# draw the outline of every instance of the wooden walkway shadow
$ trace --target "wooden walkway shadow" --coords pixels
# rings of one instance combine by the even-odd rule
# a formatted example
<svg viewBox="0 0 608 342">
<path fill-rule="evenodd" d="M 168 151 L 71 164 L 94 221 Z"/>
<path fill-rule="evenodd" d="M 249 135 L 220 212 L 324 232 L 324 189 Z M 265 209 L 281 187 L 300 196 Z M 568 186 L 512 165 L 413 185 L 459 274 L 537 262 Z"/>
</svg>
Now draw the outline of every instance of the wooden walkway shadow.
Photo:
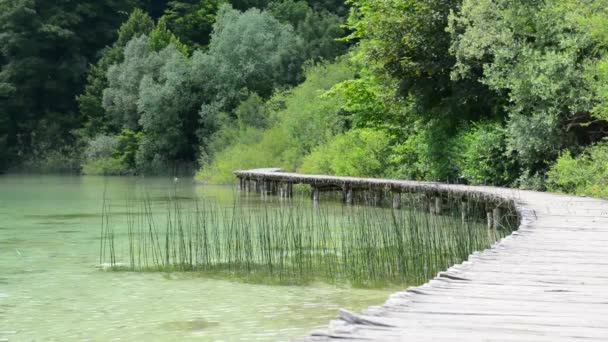
<svg viewBox="0 0 608 342">
<path fill-rule="evenodd" d="M 300 341 L 358 340 L 395 341 L 566 341 L 574 340 L 595 341 L 608 341 L 608 201 L 604 200 L 508 189 L 393 180 L 303 175 L 279 172 L 275 168 L 235 172 L 244 188 L 248 179 L 279 184 L 309 183 L 313 188 L 336 187 L 348 192 L 349 187 L 382 187 L 397 191 L 417 191 L 433 194 L 459 194 L 497 201 L 509 201 L 515 206 L 521 216 L 521 224 L 518 231 L 496 243 L 490 249 L 472 254 L 468 261 L 450 268 L 422 286 L 410 288 L 394 294 L 381 306 L 368 308 L 362 315 L 341 310 L 338 318 Z"/>
</svg>

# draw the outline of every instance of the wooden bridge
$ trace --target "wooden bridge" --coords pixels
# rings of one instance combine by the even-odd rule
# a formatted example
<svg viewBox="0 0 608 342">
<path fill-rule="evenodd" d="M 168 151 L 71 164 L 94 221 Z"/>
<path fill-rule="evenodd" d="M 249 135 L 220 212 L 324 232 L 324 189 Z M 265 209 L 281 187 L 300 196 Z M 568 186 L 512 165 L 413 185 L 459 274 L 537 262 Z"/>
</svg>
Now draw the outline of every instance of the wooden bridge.
<svg viewBox="0 0 608 342">
<path fill-rule="evenodd" d="M 383 306 L 371 307 L 361 314 L 341 310 L 338 318 L 301 341 L 356 340 L 398 341 L 564 341 L 569 340 L 608 341 L 608 201 L 603 200 L 490 187 L 479 187 L 422 182 L 282 173 L 277 168 L 235 172 L 243 189 L 291 197 L 293 184 L 307 184 L 311 186 L 314 200 L 319 201 L 322 190 L 342 191 L 345 202 L 352 201 L 354 191 L 384 190 L 394 194 L 393 205 L 398 208 L 398 194 L 405 192 L 417 192 L 428 194 L 431 199 L 446 196 L 481 199 L 488 202 L 488 224 L 506 202 L 512 204 L 519 213 L 521 224 L 518 231 L 496 243 L 490 249 L 472 254 L 468 261 L 450 268 L 422 286 L 410 288 L 392 295 Z"/>
</svg>

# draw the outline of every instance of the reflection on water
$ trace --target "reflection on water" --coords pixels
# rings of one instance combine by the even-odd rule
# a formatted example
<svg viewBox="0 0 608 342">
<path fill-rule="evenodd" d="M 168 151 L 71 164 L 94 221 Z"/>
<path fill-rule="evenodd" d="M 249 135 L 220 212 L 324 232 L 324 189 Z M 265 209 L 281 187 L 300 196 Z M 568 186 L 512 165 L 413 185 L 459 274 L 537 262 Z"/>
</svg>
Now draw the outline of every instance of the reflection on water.
<svg viewBox="0 0 608 342">
<path fill-rule="evenodd" d="M 147 179 L 121 177 L 0 176 L 0 306 L 0 340 L 19 341 L 105 341 L 109 340 L 144 341 L 275 341 L 300 336 L 336 317 L 337 310 L 342 307 L 355 310 L 382 303 L 394 289 L 366 290 L 317 284 L 305 286 L 267 286 L 207 278 L 189 274 L 165 274 L 114 272 L 103 272 L 98 268 L 101 201 L 104 189 L 115 207 L 113 215 L 120 213 L 120 204 L 135 191 L 147 191 L 152 199 L 163 201 L 177 186 L 181 197 L 192 198 L 196 196 L 216 201 L 227 208 L 232 205 L 235 194 L 231 187 L 195 186 L 191 181 L 181 180 L 176 184 L 170 179 Z M 254 200 L 247 205 L 261 205 Z"/>
</svg>

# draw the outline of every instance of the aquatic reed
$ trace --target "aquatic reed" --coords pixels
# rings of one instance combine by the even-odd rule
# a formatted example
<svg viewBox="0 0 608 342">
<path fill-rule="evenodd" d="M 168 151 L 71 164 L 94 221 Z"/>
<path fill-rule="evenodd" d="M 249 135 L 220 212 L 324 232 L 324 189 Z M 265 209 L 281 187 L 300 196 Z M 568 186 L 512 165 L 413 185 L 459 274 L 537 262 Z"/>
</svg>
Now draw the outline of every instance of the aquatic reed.
<svg viewBox="0 0 608 342">
<path fill-rule="evenodd" d="M 510 233 L 516 226 L 516 219 L 504 219 L 499 227 L 489 229 L 485 220 L 484 203 L 469 202 L 465 207 L 459 202 L 447 203 L 440 214 L 428 208 L 427 201 L 419 195 L 413 194 L 404 197 L 404 209 L 396 210 L 375 206 L 313 206 L 298 200 L 259 207 L 249 207 L 238 201 L 230 207 L 222 207 L 216 203 L 194 199 L 189 200 L 171 196 L 165 202 L 153 204 L 148 195 L 127 200 L 127 230 L 118 235 L 110 220 L 109 206 L 104 202 L 100 257 L 102 262 L 109 262 L 113 269 L 136 271 L 196 271 L 206 275 L 242 279 L 255 282 L 293 284 L 320 281 L 335 283 L 349 283 L 356 286 L 384 286 L 390 284 L 420 285 L 440 271 L 466 259 L 473 251 L 485 249 L 497 239 Z M 115 245 L 119 242 L 128 246 L 121 255 Z M 505 215 L 513 215 L 508 210 Z"/>
</svg>

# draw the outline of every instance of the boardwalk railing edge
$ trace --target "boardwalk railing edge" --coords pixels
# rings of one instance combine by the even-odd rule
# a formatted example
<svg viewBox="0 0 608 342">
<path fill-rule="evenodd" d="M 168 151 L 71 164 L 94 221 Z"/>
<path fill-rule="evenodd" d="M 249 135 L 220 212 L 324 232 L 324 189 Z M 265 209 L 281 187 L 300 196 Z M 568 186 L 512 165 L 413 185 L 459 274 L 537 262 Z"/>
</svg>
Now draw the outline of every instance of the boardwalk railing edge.
<svg viewBox="0 0 608 342">
<path fill-rule="evenodd" d="M 284 172 L 277 168 L 258 169 L 234 171 L 235 176 L 240 179 L 242 188 L 249 186 L 248 181 L 253 181 L 257 183 L 274 182 L 282 184 L 307 184 L 313 187 L 322 187 L 330 185 L 345 188 L 356 186 L 362 188 L 381 188 L 393 191 L 414 192 L 421 192 L 433 195 L 440 195 L 461 196 L 465 198 L 473 198 L 477 200 L 511 204 L 515 208 L 520 220 L 518 230 L 496 242 L 490 247 L 483 251 L 475 252 L 464 262 L 453 266 L 444 271 L 438 273 L 436 277 L 422 285 L 408 288 L 403 291 L 392 294 L 382 306 L 371 306 L 362 314 L 357 314 L 343 309 L 339 311 L 338 319 L 331 321 L 327 329 L 314 331 L 311 335 L 297 341 L 323 340 L 327 338 L 353 338 L 353 326 L 358 325 L 367 326 L 390 327 L 390 323 L 384 322 L 380 316 L 385 306 L 402 305 L 410 295 L 423 293 L 430 282 L 450 280 L 464 282 L 470 281 L 461 276 L 456 271 L 461 265 L 473 263 L 478 258 L 491 253 L 518 234 L 523 229 L 529 227 L 531 223 L 537 220 L 537 214 L 521 197 L 522 190 L 483 186 L 475 186 L 404 180 L 332 176 L 322 175 L 308 175 Z M 373 318 L 378 315 L 378 319 Z"/>
</svg>

